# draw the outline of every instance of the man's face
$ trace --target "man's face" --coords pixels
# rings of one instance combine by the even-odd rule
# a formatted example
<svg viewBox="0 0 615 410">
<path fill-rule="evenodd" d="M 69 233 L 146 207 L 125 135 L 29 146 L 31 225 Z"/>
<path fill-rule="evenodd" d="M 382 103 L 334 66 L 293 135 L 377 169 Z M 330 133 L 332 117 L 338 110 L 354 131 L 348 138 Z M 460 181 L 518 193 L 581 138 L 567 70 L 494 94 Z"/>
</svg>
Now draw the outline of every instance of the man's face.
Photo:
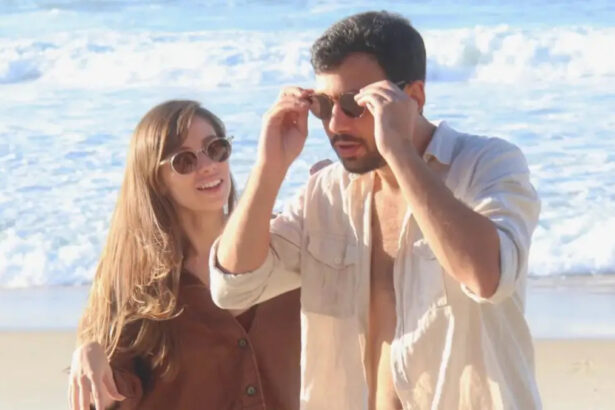
<svg viewBox="0 0 615 410">
<path fill-rule="evenodd" d="M 374 138 L 374 119 L 367 107 L 361 117 L 353 118 L 345 114 L 338 104 L 338 96 L 343 93 L 357 91 L 371 83 L 386 79 L 385 73 L 374 58 L 364 53 L 356 53 L 348 56 L 339 67 L 330 71 L 316 74 L 317 87 L 315 92 L 327 95 L 335 102 L 330 119 L 322 119 L 324 128 L 334 149 L 346 170 L 353 173 L 362 174 L 385 166 L 386 162 L 377 150 Z"/>
</svg>

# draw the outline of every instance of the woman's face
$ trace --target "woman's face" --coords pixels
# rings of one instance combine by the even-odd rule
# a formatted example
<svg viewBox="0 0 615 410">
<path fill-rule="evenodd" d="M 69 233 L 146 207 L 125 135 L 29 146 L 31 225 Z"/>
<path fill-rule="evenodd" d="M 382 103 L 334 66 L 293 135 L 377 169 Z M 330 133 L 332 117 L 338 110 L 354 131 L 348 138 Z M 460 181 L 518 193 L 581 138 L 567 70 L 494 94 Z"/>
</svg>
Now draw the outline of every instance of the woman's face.
<svg viewBox="0 0 615 410">
<path fill-rule="evenodd" d="M 206 156 L 202 151 L 203 146 L 212 140 L 218 137 L 210 123 L 201 117 L 194 115 L 187 136 L 182 145 L 170 154 L 168 158 L 179 152 L 190 151 L 197 153 L 198 162 L 195 170 L 187 174 L 180 174 L 176 172 L 168 161 L 163 164 L 161 169 L 162 177 L 167 193 L 176 205 L 189 211 L 200 212 L 222 211 L 228 200 L 231 190 L 231 178 L 228 160 L 221 162 L 217 162 Z"/>
</svg>

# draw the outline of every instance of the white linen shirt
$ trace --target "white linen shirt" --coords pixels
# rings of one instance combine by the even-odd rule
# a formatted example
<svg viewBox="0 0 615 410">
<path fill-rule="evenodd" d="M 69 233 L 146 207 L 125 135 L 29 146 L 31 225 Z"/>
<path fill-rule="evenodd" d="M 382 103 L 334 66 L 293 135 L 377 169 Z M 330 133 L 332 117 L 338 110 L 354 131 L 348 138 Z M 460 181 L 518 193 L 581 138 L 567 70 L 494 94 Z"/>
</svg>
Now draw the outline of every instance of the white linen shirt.
<svg viewBox="0 0 615 410">
<path fill-rule="evenodd" d="M 393 270 L 397 322 L 390 357 L 395 389 L 404 409 L 531 409 L 542 408 L 535 378 L 532 340 L 524 315 L 526 274 L 530 239 L 538 220 L 540 202 L 530 182 L 526 159 L 518 148 L 502 139 L 480 137 L 457 133 L 443 122 L 437 128 L 423 158 L 458 199 L 475 211 L 489 218 L 497 226 L 500 242 L 501 277 L 496 291 L 490 298 L 481 298 L 444 271 L 408 209 L 400 234 L 399 247 Z M 372 207 L 374 171 L 363 175 L 350 174 L 337 162 L 313 175 L 302 191 L 271 224 L 270 250 L 264 264 L 255 271 L 236 275 L 223 272 L 216 262 L 217 241 L 210 256 L 211 288 L 214 300 L 221 308 L 242 309 L 301 286 L 302 351 L 301 356 L 301 408 L 308 410 L 354 410 L 367 408 L 368 389 L 364 361 L 369 312 Z"/>
</svg>

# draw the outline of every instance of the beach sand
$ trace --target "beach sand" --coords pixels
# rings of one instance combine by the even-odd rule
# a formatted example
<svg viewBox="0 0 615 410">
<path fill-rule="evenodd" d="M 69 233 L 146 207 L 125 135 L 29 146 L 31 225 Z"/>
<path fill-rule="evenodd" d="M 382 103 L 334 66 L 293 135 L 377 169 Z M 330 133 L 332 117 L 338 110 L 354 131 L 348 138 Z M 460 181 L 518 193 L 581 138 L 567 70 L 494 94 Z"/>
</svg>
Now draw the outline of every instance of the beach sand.
<svg viewBox="0 0 615 410">
<path fill-rule="evenodd" d="M 602 340 L 598 339 L 582 340 L 578 339 L 538 339 L 536 343 L 536 364 L 538 381 L 545 409 L 565 410 L 570 409 L 598 410 L 615 408 L 615 339 Z M 2 371 L 0 386 L 0 409 L 67 409 L 67 375 L 63 370 L 69 365 L 71 353 L 74 346 L 74 332 L 65 331 L 29 332 L 0 332 L 0 364 Z"/>
<path fill-rule="evenodd" d="M 0 367 L 2 374 L 0 378 L 0 410 L 17 410 L 68 409 L 67 394 L 67 386 L 68 374 L 65 370 L 70 364 L 71 355 L 75 344 L 75 334 L 71 331 L 60 331 L 20 332 L 0 332 Z"/>
</svg>

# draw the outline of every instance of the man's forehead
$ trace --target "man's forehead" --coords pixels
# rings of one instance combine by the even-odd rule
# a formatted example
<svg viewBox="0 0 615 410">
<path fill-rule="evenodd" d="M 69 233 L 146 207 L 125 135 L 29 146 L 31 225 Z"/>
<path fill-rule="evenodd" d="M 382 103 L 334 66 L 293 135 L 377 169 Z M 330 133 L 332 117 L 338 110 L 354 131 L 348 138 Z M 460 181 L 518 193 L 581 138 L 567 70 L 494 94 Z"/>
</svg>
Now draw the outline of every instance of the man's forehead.
<svg viewBox="0 0 615 410">
<path fill-rule="evenodd" d="M 315 93 L 321 93 L 333 96 L 346 92 L 357 91 L 375 81 L 370 81 L 366 79 L 360 78 L 353 76 L 336 75 L 331 73 L 324 74 L 320 74 L 316 75 L 316 82 Z"/>
<path fill-rule="evenodd" d="M 316 84 L 315 91 L 333 95 L 348 91 L 355 91 L 369 84 L 386 78 L 384 71 L 379 65 L 375 58 L 369 55 L 362 53 L 355 53 L 345 58 L 336 68 L 321 72 L 315 73 Z"/>
</svg>

